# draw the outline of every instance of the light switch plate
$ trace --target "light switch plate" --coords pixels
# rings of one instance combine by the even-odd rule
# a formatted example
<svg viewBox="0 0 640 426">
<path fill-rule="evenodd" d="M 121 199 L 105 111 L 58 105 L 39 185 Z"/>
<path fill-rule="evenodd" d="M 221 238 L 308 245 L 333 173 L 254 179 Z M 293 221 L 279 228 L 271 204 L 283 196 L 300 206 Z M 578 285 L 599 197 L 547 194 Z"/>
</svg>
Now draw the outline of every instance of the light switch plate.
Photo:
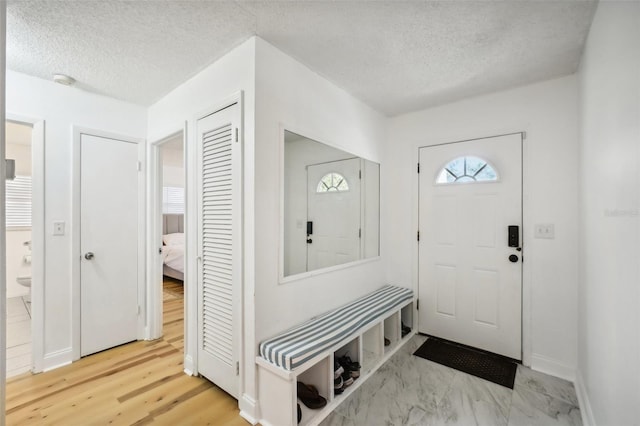
<svg viewBox="0 0 640 426">
<path fill-rule="evenodd" d="M 535 227 L 534 237 L 544 239 L 554 239 L 555 237 L 554 224 L 536 224 Z"/>
<path fill-rule="evenodd" d="M 53 222 L 53 235 L 56 236 L 61 236 L 65 234 L 65 222 L 63 221 L 55 221 L 57 222 Z"/>
</svg>

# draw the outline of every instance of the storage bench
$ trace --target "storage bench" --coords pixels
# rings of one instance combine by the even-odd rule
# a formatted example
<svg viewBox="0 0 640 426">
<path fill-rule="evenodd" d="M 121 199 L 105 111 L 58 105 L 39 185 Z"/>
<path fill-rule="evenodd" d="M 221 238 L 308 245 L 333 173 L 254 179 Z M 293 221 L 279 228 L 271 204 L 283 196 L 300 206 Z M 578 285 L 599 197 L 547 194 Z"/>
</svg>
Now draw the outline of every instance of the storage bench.
<svg viewBox="0 0 640 426">
<path fill-rule="evenodd" d="M 316 425 L 363 382 L 407 340 L 412 333 L 402 338 L 401 323 L 413 328 L 413 290 L 387 285 L 346 305 L 314 318 L 262 342 L 259 348 L 260 356 L 255 359 L 258 365 L 259 395 L 261 424 L 265 426 L 293 426 L 297 424 L 297 381 L 314 385 L 322 396 L 327 399 L 327 406 L 317 410 L 310 410 L 300 403 L 303 413 L 300 425 Z M 360 377 L 340 395 L 334 395 L 333 389 L 334 373 L 334 357 L 346 355 L 362 365 Z M 384 345 L 385 338 L 389 340 L 389 346 Z"/>
</svg>

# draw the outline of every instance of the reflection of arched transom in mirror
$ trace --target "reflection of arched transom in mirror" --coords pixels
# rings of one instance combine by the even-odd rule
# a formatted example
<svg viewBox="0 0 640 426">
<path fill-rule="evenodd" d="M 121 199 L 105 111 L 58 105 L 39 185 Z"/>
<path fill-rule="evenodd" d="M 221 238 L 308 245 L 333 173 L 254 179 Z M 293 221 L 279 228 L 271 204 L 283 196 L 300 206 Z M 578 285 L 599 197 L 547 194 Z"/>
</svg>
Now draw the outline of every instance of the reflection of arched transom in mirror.
<svg viewBox="0 0 640 426">
<path fill-rule="evenodd" d="M 347 152 L 285 130 L 284 135 L 284 212 L 282 269 L 284 277 L 379 256 L 379 164 L 359 157 Z"/>
<path fill-rule="evenodd" d="M 349 191 L 349 185 L 347 180 L 344 176 L 339 173 L 334 172 L 330 172 L 323 176 L 318 183 L 316 190 L 319 193 L 334 192 Z"/>
<path fill-rule="evenodd" d="M 462 183 L 485 182 L 494 182 L 498 180 L 498 174 L 496 170 L 488 161 L 478 157 L 469 155 L 455 158 L 447 163 L 438 173 L 436 179 L 436 184 L 451 184 Z"/>
</svg>

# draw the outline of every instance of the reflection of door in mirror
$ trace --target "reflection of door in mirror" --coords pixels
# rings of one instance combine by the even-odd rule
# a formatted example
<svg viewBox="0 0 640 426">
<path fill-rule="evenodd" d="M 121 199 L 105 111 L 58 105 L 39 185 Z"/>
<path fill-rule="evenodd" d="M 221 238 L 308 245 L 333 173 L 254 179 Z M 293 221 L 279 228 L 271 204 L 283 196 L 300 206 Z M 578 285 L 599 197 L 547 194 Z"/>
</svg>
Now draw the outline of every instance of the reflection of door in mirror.
<svg viewBox="0 0 640 426">
<path fill-rule="evenodd" d="M 283 227 L 282 233 L 283 253 L 281 268 L 284 277 L 378 256 L 379 252 L 379 164 L 285 130 L 284 137 Z"/>
<path fill-rule="evenodd" d="M 345 263 L 360 259 L 360 166 L 361 160 L 357 158 L 348 159 L 307 166 L 307 199 L 308 209 L 307 216 L 309 221 L 313 222 L 313 234 L 307 238 L 307 271 Z"/>
</svg>

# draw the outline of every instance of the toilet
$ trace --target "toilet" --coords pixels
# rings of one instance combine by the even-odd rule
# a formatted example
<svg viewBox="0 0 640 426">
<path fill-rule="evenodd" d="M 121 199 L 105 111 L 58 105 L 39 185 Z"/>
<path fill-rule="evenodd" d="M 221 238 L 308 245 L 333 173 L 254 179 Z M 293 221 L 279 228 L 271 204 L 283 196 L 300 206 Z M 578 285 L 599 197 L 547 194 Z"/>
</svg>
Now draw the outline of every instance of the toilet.
<svg viewBox="0 0 640 426">
<path fill-rule="evenodd" d="M 25 301 L 29 303 L 31 302 L 30 297 L 31 277 L 29 276 L 27 277 L 17 277 L 16 279 L 17 283 L 28 288 L 29 288 L 29 294 L 25 297 Z"/>
<path fill-rule="evenodd" d="M 16 279 L 17 283 L 23 286 L 27 287 L 31 287 L 31 277 L 17 277 Z"/>
<path fill-rule="evenodd" d="M 18 276 L 16 279 L 17 283 L 21 285 L 30 289 L 31 286 L 31 276 L 21 276 L 23 277 Z M 31 265 L 31 257 L 30 253 L 23 256 L 23 263 L 27 265 Z M 30 252 L 31 250 L 31 241 L 26 241 L 22 244 L 27 247 Z M 25 300 L 30 303 L 30 290 L 29 291 L 29 295 L 28 295 Z"/>
</svg>

